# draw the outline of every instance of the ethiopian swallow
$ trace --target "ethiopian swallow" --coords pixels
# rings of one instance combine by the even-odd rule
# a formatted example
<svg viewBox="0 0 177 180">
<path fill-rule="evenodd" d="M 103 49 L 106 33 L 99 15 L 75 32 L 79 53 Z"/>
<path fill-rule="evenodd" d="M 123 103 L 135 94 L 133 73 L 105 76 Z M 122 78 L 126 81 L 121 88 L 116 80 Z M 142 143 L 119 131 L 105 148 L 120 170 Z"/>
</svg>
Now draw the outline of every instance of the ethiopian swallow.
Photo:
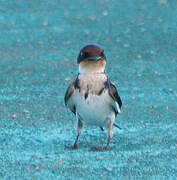
<svg viewBox="0 0 177 180">
<path fill-rule="evenodd" d="M 109 145 L 110 141 L 113 136 L 113 125 L 118 126 L 114 122 L 117 116 L 121 111 L 122 102 L 115 86 L 111 82 L 108 77 L 108 76 L 105 72 L 106 61 L 106 57 L 103 49 L 97 45 L 91 44 L 82 48 L 78 56 L 77 61 L 79 68 L 79 72 L 76 79 L 68 88 L 65 95 L 65 104 L 76 116 L 78 122 L 77 125 L 77 136 L 74 144 L 74 148 L 78 147 L 77 143 L 83 126 L 83 124 L 93 125 L 100 127 L 103 131 L 103 127 L 106 127 L 108 131 L 108 136 L 106 145 L 105 149 L 109 149 Z"/>
</svg>

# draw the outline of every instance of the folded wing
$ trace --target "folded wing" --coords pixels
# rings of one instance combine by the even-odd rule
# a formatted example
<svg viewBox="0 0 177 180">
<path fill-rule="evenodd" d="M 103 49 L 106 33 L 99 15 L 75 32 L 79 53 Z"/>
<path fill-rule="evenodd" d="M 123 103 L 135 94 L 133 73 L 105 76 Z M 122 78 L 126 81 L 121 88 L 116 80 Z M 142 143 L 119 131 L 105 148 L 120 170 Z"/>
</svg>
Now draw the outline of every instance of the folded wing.
<svg viewBox="0 0 177 180">
<path fill-rule="evenodd" d="M 75 83 L 72 83 L 68 88 L 65 94 L 65 99 L 64 97 L 65 103 L 65 104 L 75 115 L 76 113 L 76 109 L 72 99 L 72 96 L 74 92 L 75 88 Z"/>
<path fill-rule="evenodd" d="M 115 86 L 115 85 L 110 82 L 109 83 L 108 87 L 109 89 L 109 94 L 114 101 L 115 103 L 113 107 L 116 114 L 116 115 L 121 112 L 122 101 L 121 100 L 117 90 Z"/>
</svg>

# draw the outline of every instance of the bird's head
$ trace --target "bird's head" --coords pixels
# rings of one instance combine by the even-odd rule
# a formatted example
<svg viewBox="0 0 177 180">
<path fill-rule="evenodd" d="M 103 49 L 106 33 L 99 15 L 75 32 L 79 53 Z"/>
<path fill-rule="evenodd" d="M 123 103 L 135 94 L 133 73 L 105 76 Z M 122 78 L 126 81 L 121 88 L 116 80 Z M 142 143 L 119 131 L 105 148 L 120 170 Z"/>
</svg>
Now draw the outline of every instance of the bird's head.
<svg viewBox="0 0 177 180">
<path fill-rule="evenodd" d="M 79 73 L 100 73 L 104 72 L 106 64 L 106 57 L 104 53 L 104 50 L 100 47 L 97 45 L 91 44 L 82 48 L 79 54 L 77 60 L 78 65 L 79 63 Z"/>
</svg>

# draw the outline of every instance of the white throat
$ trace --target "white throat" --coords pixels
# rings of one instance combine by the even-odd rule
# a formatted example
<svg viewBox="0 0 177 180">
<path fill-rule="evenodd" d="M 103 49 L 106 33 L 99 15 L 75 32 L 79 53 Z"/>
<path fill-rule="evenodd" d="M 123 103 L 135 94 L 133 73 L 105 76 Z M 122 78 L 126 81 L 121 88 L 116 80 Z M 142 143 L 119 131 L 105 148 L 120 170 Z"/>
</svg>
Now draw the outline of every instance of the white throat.
<svg viewBox="0 0 177 180">
<path fill-rule="evenodd" d="M 106 68 L 100 68 L 99 70 L 91 69 L 79 66 L 79 73 L 83 74 L 94 73 L 103 73 L 105 69 Z"/>
<path fill-rule="evenodd" d="M 104 73 L 105 69 L 105 67 L 106 63 L 103 64 L 99 63 L 89 63 L 81 62 L 79 65 L 79 73 L 84 74 L 100 73 Z"/>
</svg>

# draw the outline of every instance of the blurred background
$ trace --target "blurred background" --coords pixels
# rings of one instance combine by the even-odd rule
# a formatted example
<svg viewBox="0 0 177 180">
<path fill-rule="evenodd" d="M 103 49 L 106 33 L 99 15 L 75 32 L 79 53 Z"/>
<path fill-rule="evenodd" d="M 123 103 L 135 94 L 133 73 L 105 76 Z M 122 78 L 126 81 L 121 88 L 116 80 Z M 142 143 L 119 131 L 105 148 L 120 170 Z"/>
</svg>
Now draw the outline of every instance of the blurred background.
<svg viewBox="0 0 177 180">
<path fill-rule="evenodd" d="M 0 179 L 113 179 L 129 179 L 136 177 L 148 179 L 155 178 L 164 179 L 177 177 L 177 125 L 177 12 L 177 0 L 93 0 L 89 1 L 83 0 L 72 1 L 66 0 L 33 0 L 29 1 L 15 0 L 0 0 Z M 64 95 L 69 83 L 74 80 L 78 72 L 76 60 L 79 52 L 82 47 L 90 43 L 100 44 L 105 50 L 107 58 L 107 66 L 106 70 L 110 78 L 116 85 L 123 102 L 122 114 L 117 117 L 117 122 L 123 130 L 114 129 L 114 136 L 110 145 L 114 148 L 110 151 L 102 152 L 92 151 L 91 148 L 97 146 L 104 146 L 107 134 L 96 127 L 85 127 L 79 141 L 80 149 L 73 151 L 66 148 L 74 143 L 76 132 L 75 126 L 76 122 L 75 117 L 64 107 Z"/>
</svg>

